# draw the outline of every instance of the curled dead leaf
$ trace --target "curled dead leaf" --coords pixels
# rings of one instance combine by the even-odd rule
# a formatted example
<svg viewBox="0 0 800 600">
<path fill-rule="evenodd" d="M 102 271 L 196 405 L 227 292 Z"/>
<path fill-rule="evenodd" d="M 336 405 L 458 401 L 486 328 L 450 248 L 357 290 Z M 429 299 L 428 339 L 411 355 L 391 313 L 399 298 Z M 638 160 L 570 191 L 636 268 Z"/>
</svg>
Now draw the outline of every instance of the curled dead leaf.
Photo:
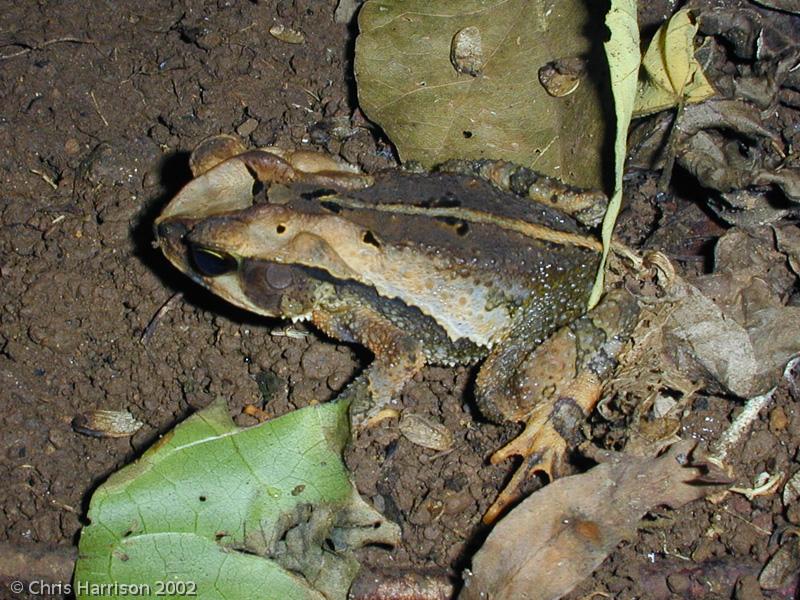
<svg viewBox="0 0 800 600">
<path fill-rule="evenodd" d="M 641 78 L 637 93 L 634 116 L 640 116 L 660 111 L 677 105 L 682 102 L 693 103 L 700 102 L 714 95 L 714 91 L 705 76 L 700 65 L 695 58 L 694 37 L 698 28 L 692 13 L 685 9 L 677 12 L 657 31 L 642 60 Z"/>
<path fill-rule="evenodd" d="M 787 305 L 786 300 L 795 280 L 795 275 L 787 267 L 787 256 L 776 247 L 774 228 L 765 228 L 755 230 L 732 229 L 719 240 L 715 252 L 715 272 L 689 281 L 676 279 L 672 291 L 676 302 L 665 325 L 665 355 L 684 372 L 692 374 L 708 383 L 715 382 L 734 394 L 748 398 L 765 392 L 776 385 L 788 361 L 800 352 L 800 342 L 796 325 L 800 320 L 800 307 Z M 796 227 L 788 224 L 790 230 Z"/>
<path fill-rule="evenodd" d="M 398 426 L 403 436 L 413 443 L 419 446 L 439 451 L 445 451 L 452 448 L 454 442 L 452 433 L 443 424 L 425 416 L 409 412 L 404 412 Z"/>
<path fill-rule="evenodd" d="M 620 542 L 633 536 L 639 519 L 650 509 L 660 505 L 676 508 L 710 493 L 718 488 L 703 484 L 703 469 L 691 465 L 689 458 L 693 442 L 681 441 L 657 458 L 609 454 L 611 461 L 599 465 L 582 474 L 559 479 L 533 494 L 514 509 L 497 525 L 473 559 L 471 571 L 458 600 L 535 598 L 541 600 L 560 598 L 592 572 Z"/>
<path fill-rule="evenodd" d="M 129 437 L 135 434 L 144 424 L 127 411 L 105 410 L 97 409 L 75 416 L 72 422 L 73 428 L 76 432 L 95 437 Z"/>
</svg>

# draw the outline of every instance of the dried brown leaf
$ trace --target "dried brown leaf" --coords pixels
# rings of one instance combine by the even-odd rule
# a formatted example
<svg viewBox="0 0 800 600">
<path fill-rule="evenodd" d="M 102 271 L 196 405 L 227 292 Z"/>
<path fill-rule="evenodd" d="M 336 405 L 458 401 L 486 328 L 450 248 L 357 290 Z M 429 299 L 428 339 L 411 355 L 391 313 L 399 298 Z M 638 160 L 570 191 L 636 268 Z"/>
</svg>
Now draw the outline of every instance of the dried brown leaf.
<svg viewBox="0 0 800 600">
<path fill-rule="evenodd" d="M 633 537 L 638 522 L 647 511 L 661 504 L 676 508 L 710 493 L 715 488 L 698 484 L 702 470 L 685 464 L 693 442 L 683 441 L 674 445 L 660 458 L 645 458 L 628 455 L 614 455 L 611 461 L 597 466 L 583 474 L 559 479 L 529 497 L 498 524 L 473 559 L 472 574 L 466 582 L 459 600 L 475 600 L 488 597 L 494 600 L 535 598 L 541 600 L 560 598 L 594 570 L 621 541 Z"/>
<path fill-rule="evenodd" d="M 677 12 L 657 31 L 643 58 L 640 72 L 642 76 L 638 90 L 634 112 L 635 116 L 642 116 L 670 108 L 682 102 L 693 103 L 701 102 L 714 95 L 714 91 L 705 76 L 700 65 L 695 58 L 694 39 L 698 27 L 690 11 L 685 9 Z"/>
<path fill-rule="evenodd" d="M 786 363 L 800 351 L 800 337 L 797 333 L 797 324 L 800 320 L 800 307 L 786 305 L 785 301 L 794 285 L 795 275 L 787 267 L 793 257 L 775 246 L 776 232 L 786 231 L 780 239 L 790 239 L 797 227 L 790 225 L 780 228 L 763 228 L 756 230 L 732 229 L 719 240 L 715 253 L 715 272 L 688 282 L 676 279 L 673 289 L 677 302 L 665 327 L 665 352 L 683 371 L 717 382 L 724 388 L 742 397 L 751 397 L 765 392 L 776 384 Z"/>
</svg>

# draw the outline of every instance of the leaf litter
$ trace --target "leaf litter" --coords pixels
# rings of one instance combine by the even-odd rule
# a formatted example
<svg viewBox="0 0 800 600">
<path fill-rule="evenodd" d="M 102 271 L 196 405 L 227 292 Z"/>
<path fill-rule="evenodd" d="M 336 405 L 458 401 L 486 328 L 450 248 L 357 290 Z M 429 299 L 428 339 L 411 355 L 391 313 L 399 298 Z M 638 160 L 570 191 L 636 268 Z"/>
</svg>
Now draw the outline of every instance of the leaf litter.
<svg viewBox="0 0 800 600">
<path fill-rule="evenodd" d="M 695 54 L 695 60 L 703 65 L 703 79 L 716 93 L 713 100 L 691 105 L 687 102 L 676 114 L 662 113 L 637 123 L 631 136 L 632 166 L 664 170 L 663 181 L 671 175 L 673 162 L 685 169 L 705 188 L 716 191 L 709 207 L 731 225 L 754 226 L 770 223 L 798 214 L 800 201 L 800 169 L 791 145 L 768 125 L 768 120 L 775 119 L 779 105 L 800 108 L 800 83 L 797 66 L 800 59 L 800 41 L 797 18 L 773 11 L 755 8 L 706 8 L 701 6 L 693 10 L 696 22 L 693 28 L 705 37 Z"/>
</svg>

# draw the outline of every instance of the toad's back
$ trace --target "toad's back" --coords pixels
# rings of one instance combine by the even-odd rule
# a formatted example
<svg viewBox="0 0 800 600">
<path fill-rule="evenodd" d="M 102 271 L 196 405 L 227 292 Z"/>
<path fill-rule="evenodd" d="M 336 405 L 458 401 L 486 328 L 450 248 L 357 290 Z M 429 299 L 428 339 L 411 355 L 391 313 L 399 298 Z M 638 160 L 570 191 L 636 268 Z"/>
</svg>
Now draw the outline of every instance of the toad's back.
<svg viewBox="0 0 800 600">
<path fill-rule="evenodd" d="M 483 180 L 448 173 L 416 174 L 393 171 L 377 175 L 374 186 L 354 192 L 325 194 L 317 190 L 301 191 L 285 206 L 295 212 L 335 215 L 362 228 L 371 234 L 363 239 L 385 253 L 393 267 L 410 269 L 423 257 L 423 264 L 432 266 L 403 276 L 405 288 L 389 294 L 422 308 L 450 331 L 452 337 L 468 337 L 479 343 L 491 342 L 497 337 L 491 333 L 475 337 L 468 332 L 493 330 L 503 336 L 508 328 L 525 321 L 542 323 L 531 332 L 537 339 L 583 310 L 599 260 L 596 244 L 574 220 L 551 208 L 500 190 Z M 364 276 L 381 278 L 384 274 L 368 274 Z M 436 306 L 436 311 L 425 310 L 426 306 Z"/>
</svg>

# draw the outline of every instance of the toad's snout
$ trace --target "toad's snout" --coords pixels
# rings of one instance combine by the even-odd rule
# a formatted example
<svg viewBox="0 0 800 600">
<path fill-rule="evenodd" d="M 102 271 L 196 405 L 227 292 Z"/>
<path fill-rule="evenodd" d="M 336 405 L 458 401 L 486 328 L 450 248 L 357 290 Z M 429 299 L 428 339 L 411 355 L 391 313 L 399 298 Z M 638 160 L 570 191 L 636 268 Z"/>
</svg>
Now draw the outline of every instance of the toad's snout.
<svg viewBox="0 0 800 600">
<path fill-rule="evenodd" d="M 156 225 L 154 232 L 156 240 L 160 245 L 170 241 L 175 242 L 182 239 L 189 229 L 185 223 L 180 221 L 171 221 L 167 220 Z"/>
</svg>

